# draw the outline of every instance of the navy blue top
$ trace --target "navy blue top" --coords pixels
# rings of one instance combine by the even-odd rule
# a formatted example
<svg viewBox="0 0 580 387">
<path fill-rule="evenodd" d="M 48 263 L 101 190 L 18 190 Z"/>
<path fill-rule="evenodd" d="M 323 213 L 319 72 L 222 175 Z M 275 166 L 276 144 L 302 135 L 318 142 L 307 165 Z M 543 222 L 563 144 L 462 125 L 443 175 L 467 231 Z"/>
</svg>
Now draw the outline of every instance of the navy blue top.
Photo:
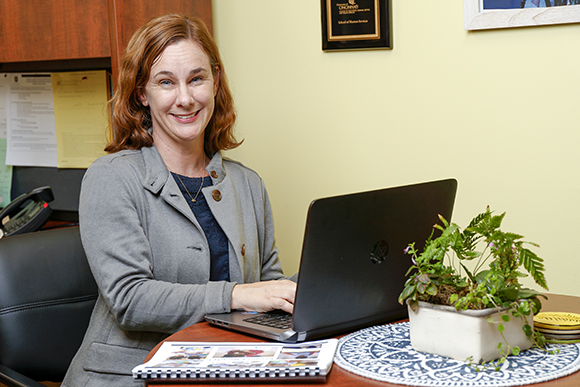
<svg viewBox="0 0 580 387">
<path fill-rule="evenodd" d="M 212 186 L 212 181 L 210 177 L 200 178 L 193 178 L 175 174 L 172 172 L 173 177 L 202 228 L 205 234 L 209 244 L 211 261 L 210 268 L 210 281 L 230 281 L 229 266 L 229 259 L 228 240 L 225 234 L 213 215 L 205 198 L 201 192 L 195 197 L 200 187 L 201 181 L 203 178 L 203 187 Z M 192 202 L 191 197 L 196 198 L 196 203 Z"/>
</svg>

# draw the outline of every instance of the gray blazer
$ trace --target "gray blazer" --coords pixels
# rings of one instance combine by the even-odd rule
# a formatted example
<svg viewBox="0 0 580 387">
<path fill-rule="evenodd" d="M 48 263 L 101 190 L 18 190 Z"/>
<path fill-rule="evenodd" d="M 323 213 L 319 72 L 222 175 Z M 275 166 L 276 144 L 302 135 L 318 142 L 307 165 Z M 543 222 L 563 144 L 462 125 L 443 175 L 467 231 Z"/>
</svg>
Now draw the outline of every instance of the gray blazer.
<svg viewBox="0 0 580 387">
<path fill-rule="evenodd" d="M 154 146 L 132 151 L 123 151 L 102 157 L 89 167 L 83 180 L 79 213 L 82 242 L 100 292 L 85 338 L 67 373 L 62 387 L 99 386 L 120 386 L 135 385 L 128 377 L 133 367 L 143 362 L 149 351 L 168 335 L 202 320 L 205 314 L 230 311 L 231 292 L 235 284 L 284 278 L 274 238 L 274 227 L 269 199 L 262 179 L 253 171 L 216 153 L 207 167 L 214 185 L 202 190 L 212 212 L 228 238 L 231 282 L 209 282 L 210 262 L 209 245 L 200 226 L 158 152 Z"/>
</svg>

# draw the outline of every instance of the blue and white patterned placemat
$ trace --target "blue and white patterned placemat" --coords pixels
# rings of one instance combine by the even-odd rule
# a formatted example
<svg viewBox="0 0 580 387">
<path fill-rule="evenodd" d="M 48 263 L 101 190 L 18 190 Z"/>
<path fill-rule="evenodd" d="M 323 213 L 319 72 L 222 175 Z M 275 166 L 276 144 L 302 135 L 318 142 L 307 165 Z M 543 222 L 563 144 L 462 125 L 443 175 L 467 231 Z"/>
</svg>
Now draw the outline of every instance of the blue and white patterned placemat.
<svg viewBox="0 0 580 387">
<path fill-rule="evenodd" d="M 580 369 L 580 344 L 550 344 L 549 349 L 561 351 L 557 354 L 549 354 L 538 348 L 524 351 L 518 356 L 510 356 L 499 371 L 491 369 L 478 372 L 467 363 L 444 357 L 418 352 L 411 347 L 408 322 L 367 328 L 351 334 L 340 339 L 335 358 L 335 364 L 348 371 L 369 378 L 396 384 L 435 387 L 452 386 L 473 387 L 477 386 L 498 387 L 518 386 L 548 381 L 574 373 Z"/>
</svg>

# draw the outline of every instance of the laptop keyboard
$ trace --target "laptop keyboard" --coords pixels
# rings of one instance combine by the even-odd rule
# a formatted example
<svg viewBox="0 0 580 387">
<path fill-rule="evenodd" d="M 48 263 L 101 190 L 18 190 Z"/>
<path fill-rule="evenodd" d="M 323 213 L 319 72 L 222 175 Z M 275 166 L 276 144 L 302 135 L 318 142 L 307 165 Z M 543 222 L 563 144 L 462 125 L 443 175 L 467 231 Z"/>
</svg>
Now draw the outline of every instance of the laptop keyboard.
<svg viewBox="0 0 580 387">
<path fill-rule="evenodd" d="M 244 321 L 257 324 L 271 327 L 281 329 L 290 329 L 292 325 L 292 314 L 284 312 L 276 311 L 275 312 L 263 313 L 244 319 Z"/>
</svg>

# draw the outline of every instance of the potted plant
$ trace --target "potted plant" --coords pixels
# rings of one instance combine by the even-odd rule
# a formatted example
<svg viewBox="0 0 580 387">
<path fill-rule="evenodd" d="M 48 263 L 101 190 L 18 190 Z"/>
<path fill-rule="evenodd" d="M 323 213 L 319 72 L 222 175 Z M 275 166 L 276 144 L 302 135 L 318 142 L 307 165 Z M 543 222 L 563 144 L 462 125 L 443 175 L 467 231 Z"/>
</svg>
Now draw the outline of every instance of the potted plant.
<svg viewBox="0 0 580 387">
<path fill-rule="evenodd" d="M 398 301 L 408 304 L 412 346 L 418 351 L 433 353 L 475 363 L 486 363 L 497 359 L 496 366 L 501 365 L 509 354 L 516 355 L 535 344 L 543 348 L 545 340 L 540 333 L 533 330 L 533 317 L 541 308 L 539 297 L 546 297 L 534 290 L 523 287 L 519 280 L 527 275 L 521 272 L 522 266 L 542 288 L 548 290 L 544 274 L 543 260 L 527 247 L 537 245 L 523 240 L 522 235 L 501 231 L 500 227 L 505 214 L 494 215 L 488 206 L 486 211 L 476 216 L 464 230 L 440 216 L 441 223 L 433 227 L 441 232 L 436 238 L 432 232 L 421 253 L 415 249 L 415 243 L 410 244 L 405 251 L 412 256 L 413 265 L 407 274 L 408 278 Z M 452 336 L 446 338 L 445 331 Z"/>
</svg>

